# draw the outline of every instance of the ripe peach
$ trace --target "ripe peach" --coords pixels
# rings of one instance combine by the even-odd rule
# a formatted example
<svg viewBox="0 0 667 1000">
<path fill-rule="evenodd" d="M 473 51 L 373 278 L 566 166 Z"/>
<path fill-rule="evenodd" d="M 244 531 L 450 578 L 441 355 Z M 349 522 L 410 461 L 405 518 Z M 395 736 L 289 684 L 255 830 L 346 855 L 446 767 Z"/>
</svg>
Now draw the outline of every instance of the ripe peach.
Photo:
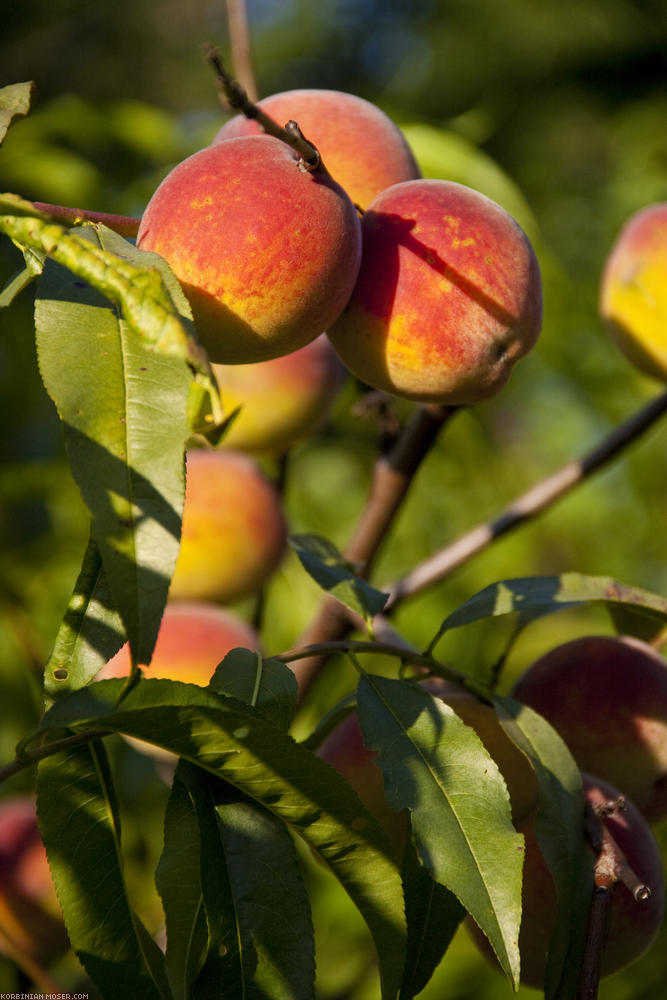
<svg viewBox="0 0 667 1000">
<path fill-rule="evenodd" d="M 667 663 L 653 648 L 635 637 L 585 636 L 559 645 L 534 662 L 517 681 L 512 695 L 542 714 L 561 735 L 580 768 L 599 775 L 618 787 L 634 801 L 651 823 L 667 814 Z"/>
<path fill-rule="evenodd" d="M 277 568 L 285 552 L 287 529 L 279 497 L 273 485 L 250 456 L 228 449 L 213 450 L 190 450 L 187 455 L 187 472 L 181 546 L 170 588 L 170 598 L 174 600 L 209 600 L 227 604 L 253 594 L 261 588 Z"/>
<path fill-rule="evenodd" d="M 323 332 L 337 317 L 348 300 L 358 272 L 360 257 L 360 228 L 357 212 L 344 190 L 325 173 L 305 170 L 294 151 L 280 140 L 266 136 L 246 136 L 200 150 L 176 166 L 155 190 L 142 217 L 137 240 L 139 248 L 157 252 L 170 263 L 191 304 L 198 334 L 214 363 L 246 363 L 265 360 L 296 350 Z"/>
<path fill-rule="evenodd" d="M 475 403 L 496 393 L 506 382 L 513 364 L 535 344 L 541 324 L 542 298 L 539 264 L 526 235 L 507 212 L 487 197 L 461 184 L 440 180 L 416 180 L 396 184 L 379 194 L 362 218 L 363 253 L 360 273 L 352 297 L 337 322 L 327 331 L 338 354 L 355 375 L 373 387 L 415 400 L 455 405 Z"/>
<path fill-rule="evenodd" d="M 260 101 L 258 106 L 283 127 L 288 120 L 296 120 L 305 136 L 316 145 L 329 172 L 348 193 L 355 203 L 365 209 L 382 190 L 396 183 L 420 177 L 420 172 L 413 155 L 401 131 L 389 117 L 375 105 L 355 95 L 327 89 L 301 89 L 274 94 Z M 261 133 L 261 129 L 257 122 L 240 115 L 226 121 L 212 142 L 217 143 L 237 136 Z"/>
<path fill-rule="evenodd" d="M 34 798 L 29 795 L 16 795 L 0 801 L 0 953 L 19 960 L 23 957 L 40 964 L 47 963 L 63 954 L 69 945 L 45 850 L 38 827 Z"/>
<path fill-rule="evenodd" d="M 602 275 L 600 295 L 600 312 L 620 350 L 642 371 L 660 380 L 667 381 L 667 202 L 649 205 L 632 215 L 623 227 L 608 256 Z"/>
<path fill-rule="evenodd" d="M 147 677 L 171 679 L 207 686 L 218 664 L 231 649 L 241 647 L 260 650 L 259 638 L 252 627 L 231 611 L 205 602 L 174 602 L 166 604 L 151 662 L 145 668 Z M 96 680 L 128 676 L 130 668 L 129 648 L 126 643 L 96 675 Z"/>
<path fill-rule="evenodd" d="M 345 379 L 346 372 L 326 336 L 322 335 L 294 352 L 272 360 L 251 365 L 212 365 L 228 413 L 237 407 L 241 408 L 224 439 L 224 446 L 252 453 L 283 454 L 297 441 L 313 433 L 324 420 Z"/>
<path fill-rule="evenodd" d="M 521 819 L 534 810 L 537 802 L 537 781 L 532 767 L 523 753 L 516 747 L 503 730 L 492 707 L 455 685 L 433 678 L 422 684 L 435 697 L 440 697 L 469 726 L 474 729 L 490 755 L 496 762 L 507 783 L 514 820 Z M 352 712 L 324 741 L 317 752 L 341 773 L 386 829 L 398 850 L 405 841 L 405 818 L 391 808 L 385 797 L 381 769 L 375 762 L 376 753 L 366 749 L 363 742 L 356 712 Z"/>
<path fill-rule="evenodd" d="M 637 876 L 652 891 L 648 899 L 637 902 L 626 885 L 619 883 L 613 888 L 606 938 L 601 967 L 601 976 L 607 976 L 630 964 L 646 952 L 655 939 L 664 914 L 665 894 L 661 855 L 658 845 L 647 823 L 631 800 L 625 798 L 625 808 L 604 816 L 603 821 Z M 533 813 L 516 825 L 525 838 L 524 878 L 522 894 L 523 912 L 519 941 L 521 960 L 521 983 L 542 989 L 549 943 L 556 915 L 556 896 L 552 879 L 537 842 Z M 620 794 L 617 788 L 590 775 L 582 774 L 584 793 L 590 805 L 598 805 L 617 800 Z M 467 916 L 465 924 L 472 937 L 484 955 L 495 964 L 496 960 L 488 942 L 472 919 Z"/>
</svg>

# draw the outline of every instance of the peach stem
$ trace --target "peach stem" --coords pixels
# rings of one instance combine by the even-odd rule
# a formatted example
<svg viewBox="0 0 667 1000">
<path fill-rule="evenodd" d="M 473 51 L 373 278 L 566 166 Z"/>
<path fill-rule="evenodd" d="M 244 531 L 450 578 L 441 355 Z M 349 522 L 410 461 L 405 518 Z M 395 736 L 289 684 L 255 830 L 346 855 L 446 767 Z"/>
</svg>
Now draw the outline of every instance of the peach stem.
<svg viewBox="0 0 667 1000">
<path fill-rule="evenodd" d="M 54 205 L 36 201 L 32 203 L 38 211 L 49 216 L 53 220 L 63 222 L 69 225 L 75 225 L 85 221 L 102 223 L 120 235 L 126 238 L 132 238 L 136 237 L 141 219 L 136 218 L 70 207 Z"/>
</svg>

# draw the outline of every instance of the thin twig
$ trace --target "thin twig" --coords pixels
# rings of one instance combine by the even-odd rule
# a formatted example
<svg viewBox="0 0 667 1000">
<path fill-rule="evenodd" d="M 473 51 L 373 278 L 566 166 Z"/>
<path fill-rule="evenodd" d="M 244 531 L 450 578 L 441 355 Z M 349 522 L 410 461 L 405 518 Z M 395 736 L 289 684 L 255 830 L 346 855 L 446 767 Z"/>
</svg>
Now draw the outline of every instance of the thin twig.
<svg viewBox="0 0 667 1000">
<path fill-rule="evenodd" d="M 47 757 L 59 752 L 109 735 L 108 731 L 100 729 L 92 729 L 45 743 L 31 750 L 27 750 L 14 760 L 0 769 L 0 783 L 12 777 L 21 771 Z"/>
<path fill-rule="evenodd" d="M 501 537 L 542 512 L 608 462 L 651 426 L 667 409 L 667 392 L 663 392 L 607 435 L 597 447 L 578 460 L 568 462 L 558 470 L 533 486 L 514 500 L 493 520 L 479 525 L 416 566 L 411 572 L 397 582 L 383 587 L 390 595 L 384 610 L 388 612 L 404 600 L 441 581 L 453 571 Z"/>
<path fill-rule="evenodd" d="M 70 207 L 49 204 L 36 201 L 32 203 L 38 211 L 47 215 L 53 220 L 70 225 L 77 225 L 83 222 L 95 222 L 104 224 L 118 234 L 126 238 L 133 238 L 137 235 L 141 219 L 136 218 Z"/>
<path fill-rule="evenodd" d="M 290 121 L 283 128 L 252 101 L 242 86 L 225 70 L 217 47 L 210 43 L 205 43 L 202 47 L 206 59 L 214 70 L 220 98 L 225 110 L 233 109 L 256 121 L 266 133 L 280 139 L 296 151 L 304 167 L 312 172 L 328 173 L 316 146 L 303 136 L 296 122 Z"/>
<path fill-rule="evenodd" d="M 258 93 L 251 57 L 250 36 L 245 0 L 227 0 L 226 4 L 228 29 L 231 54 L 231 63 L 234 74 L 252 101 L 257 101 Z"/>
<path fill-rule="evenodd" d="M 348 561 L 360 567 L 359 575 L 366 578 L 382 541 L 409 491 L 418 468 L 434 443 L 443 425 L 457 410 L 452 407 L 426 405 L 417 408 L 408 424 L 398 436 L 388 453 L 379 457 L 375 463 L 369 495 L 364 509 L 343 554 Z M 299 640 L 299 647 L 343 639 L 355 624 L 355 620 L 339 602 L 332 598 L 326 598 L 308 627 Z M 318 656 L 312 659 L 302 660 L 295 669 L 301 698 L 304 697 L 324 663 L 324 657 Z"/>
</svg>

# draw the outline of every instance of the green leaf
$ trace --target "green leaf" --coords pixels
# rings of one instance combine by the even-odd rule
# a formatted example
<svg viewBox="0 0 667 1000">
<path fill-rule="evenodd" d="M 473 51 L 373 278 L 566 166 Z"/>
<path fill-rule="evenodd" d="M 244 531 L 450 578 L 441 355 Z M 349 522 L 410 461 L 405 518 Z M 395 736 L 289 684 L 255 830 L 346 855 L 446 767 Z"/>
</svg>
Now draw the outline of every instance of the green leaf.
<svg viewBox="0 0 667 1000">
<path fill-rule="evenodd" d="M 216 692 L 233 697 L 257 709 L 265 718 L 285 731 L 289 729 L 296 712 L 298 693 L 296 677 L 292 670 L 278 659 L 262 658 L 261 654 L 241 647 L 229 652 L 218 666 L 209 685 Z"/>
<path fill-rule="evenodd" d="M 91 537 L 84 555 L 82 565 L 71 599 L 57 635 L 52 653 L 45 667 L 44 682 L 45 694 L 52 700 L 89 683 L 102 666 L 115 654 L 125 641 L 125 634 L 120 616 L 115 609 L 102 567 L 102 562 L 97 545 Z"/>
<path fill-rule="evenodd" d="M 150 340 L 137 335 L 107 299 L 71 271 L 48 261 L 40 281 L 35 313 L 38 353 L 41 375 L 63 422 L 72 472 L 92 515 L 92 532 L 101 554 L 106 579 L 135 658 L 144 665 L 150 661 L 179 548 L 184 491 L 184 448 L 188 436 L 187 405 L 192 373 L 181 356 L 161 353 Z M 93 251 L 100 249 L 109 236 L 88 226 L 77 238 Z M 113 233 L 112 244 L 125 243 L 129 257 L 140 253 Z M 171 309 L 168 297 L 163 306 Z"/>
<path fill-rule="evenodd" d="M 583 797 L 580 771 L 562 739 L 543 717 L 528 707 L 508 697 L 495 697 L 494 703 L 500 721 L 507 734 L 530 759 L 537 777 L 539 798 L 536 820 L 537 839 L 554 882 L 558 901 L 558 912 L 549 950 L 545 984 L 545 999 L 550 1000 L 575 995 L 584 947 L 588 907 L 593 889 L 591 863 L 583 839 Z"/>
<path fill-rule="evenodd" d="M 241 996 L 250 1000 L 305 1000 L 314 997 L 315 964 L 313 932 L 309 903 L 293 841 L 284 823 L 256 803 L 242 797 L 230 785 L 206 775 L 201 769 L 182 763 L 178 773 L 190 791 L 199 823 L 202 896 L 209 929 L 209 950 L 207 959 L 196 981 L 193 996 L 199 1000 L 234 1000 Z"/>
<path fill-rule="evenodd" d="M 364 580 L 354 573 L 354 568 L 345 559 L 333 543 L 315 534 L 290 535 L 290 545 L 296 553 L 305 569 L 321 588 L 328 592 L 345 606 L 361 616 L 368 622 L 384 608 L 388 595 L 373 588 Z"/>
<path fill-rule="evenodd" d="M 35 82 L 31 81 L 4 86 L 0 90 L 0 143 L 2 143 L 14 118 L 28 115 Z"/>
<path fill-rule="evenodd" d="M 421 861 L 436 881 L 452 891 L 488 937 L 504 971 L 516 986 L 519 979 L 519 957 L 517 943 L 521 911 L 522 838 L 512 826 L 508 791 L 499 770 L 474 731 L 462 722 L 450 707 L 413 683 L 365 674 L 359 681 L 357 699 L 359 720 L 366 747 L 378 753 L 377 762 L 382 770 L 387 798 L 394 809 L 410 808 L 413 837 Z"/>
<path fill-rule="evenodd" d="M 461 605 L 445 619 L 429 647 L 430 653 L 447 630 L 484 619 L 518 612 L 528 620 L 578 605 L 599 604 L 609 606 L 623 606 L 641 611 L 645 616 L 667 623 L 667 600 L 660 596 L 617 581 L 613 578 L 588 576 L 576 573 L 567 573 L 559 576 L 531 577 L 508 579 L 489 585 Z"/>
<path fill-rule="evenodd" d="M 195 803 L 188 787 L 181 779 L 182 762 L 176 770 L 165 812 L 163 850 L 156 871 L 156 885 L 164 908 L 167 938 L 165 958 L 166 970 L 174 1000 L 190 1000 L 192 985 L 204 963 L 208 944 L 208 935 L 203 900 L 201 865 L 200 832 Z"/>
<path fill-rule="evenodd" d="M 127 897 L 120 846 L 120 824 L 113 786 L 103 745 L 96 741 L 46 758 L 39 763 L 37 788 L 39 824 L 72 946 L 85 969 L 104 997 L 141 997 L 147 1000 L 168 1000 L 170 994 L 164 973 L 162 953 L 131 909 Z"/>
<path fill-rule="evenodd" d="M 400 877 L 387 836 L 344 779 L 332 768 L 248 706 L 196 685 L 158 679 L 143 679 L 126 694 L 118 708 L 113 708 L 123 686 L 123 680 L 96 682 L 58 701 L 42 718 L 42 730 L 82 725 L 125 733 L 158 745 L 221 777 L 291 826 L 341 882 L 367 923 L 378 951 L 383 1000 L 388 1000 L 398 995 L 403 969 L 406 930 Z"/>
<path fill-rule="evenodd" d="M 406 848 L 403 864 L 403 875 L 408 937 L 405 971 L 399 1000 L 410 1000 L 423 990 L 437 968 L 465 914 L 465 910 L 453 893 L 434 880 L 426 868 L 420 864 L 413 845 L 410 841 Z"/>
</svg>

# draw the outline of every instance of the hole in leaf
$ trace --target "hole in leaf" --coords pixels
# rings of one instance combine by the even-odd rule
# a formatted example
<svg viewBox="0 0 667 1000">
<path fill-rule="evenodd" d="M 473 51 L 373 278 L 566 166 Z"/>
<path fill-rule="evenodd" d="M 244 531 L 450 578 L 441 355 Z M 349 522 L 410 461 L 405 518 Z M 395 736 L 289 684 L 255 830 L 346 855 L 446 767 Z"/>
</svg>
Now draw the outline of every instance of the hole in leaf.
<svg viewBox="0 0 667 1000">
<path fill-rule="evenodd" d="M 67 669 L 59 668 L 53 671 L 53 675 L 54 679 L 59 680 L 66 680 L 69 675 Z"/>
</svg>

